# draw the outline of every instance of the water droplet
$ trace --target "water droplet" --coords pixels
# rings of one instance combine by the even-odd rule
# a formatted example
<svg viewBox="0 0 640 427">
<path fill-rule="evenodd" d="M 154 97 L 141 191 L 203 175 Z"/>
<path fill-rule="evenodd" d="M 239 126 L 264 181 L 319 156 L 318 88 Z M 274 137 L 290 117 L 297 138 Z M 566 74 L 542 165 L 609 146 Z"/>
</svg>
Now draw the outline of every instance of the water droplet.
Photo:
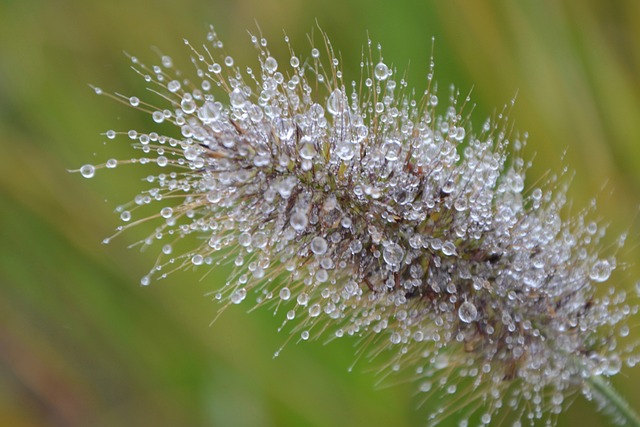
<svg viewBox="0 0 640 427">
<path fill-rule="evenodd" d="M 239 304 L 245 299 L 246 295 L 246 288 L 242 288 L 237 290 L 231 295 L 231 302 L 234 304 Z"/>
<path fill-rule="evenodd" d="M 106 165 L 105 163 L 106 168 L 112 169 L 116 167 L 118 163 L 119 162 L 115 159 L 109 159 L 108 161 L 107 159 Z"/>
<path fill-rule="evenodd" d="M 313 58 L 319 58 L 320 54 L 319 50 L 316 48 L 314 48 L 311 50 L 311 54 Z"/>
<path fill-rule="evenodd" d="M 308 340 L 309 336 L 309 332 L 305 330 L 301 332 L 301 339 L 304 340 Z"/>
<path fill-rule="evenodd" d="M 170 218 L 173 214 L 173 209 L 170 207 L 165 207 L 161 209 L 160 213 L 162 217 L 166 219 Z"/>
<path fill-rule="evenodd" d="M 292 56 L 290 60 L 290 63 L 293 68 L 297 68 L 298 67 L 300 63 L 299 59 L 295 56 Z"/>
<path fill-rule="evenodd" d="M 277 70 L 278 64 L 275 58 L 274 58 L 270 56 L 268 57 L 267 57 L 264 63 L 264 67 L 267 72 L 271 74 L 272 74 Z"/>
<path fill-rule="evenodd" d="M 167 157 L 163 156 L 159 156 L 156 160 L 157 165 L 161 167 L 165 167 L 168 163 L 168 161 Z"/>
<path fill-rule="evenodd" d="M 263 232 L 258 232 L 253 235 L 251 242 L 253 246 L 259 248 L 263 248 L 267 245 L 268 241 L 267 235 Z"/>
<path fill-rule="evenodd" d="M 309 316 L 312 317 L 317 317 L 321 312 L 321 308 L 319 304 L 317 303 L 315 304 L 313 304 L 309 309 Z"/>
<path fill-rule="evenodd" d="M 313 144 L 308 137 L 303 137 L 301 147 L 299 151 L 300 156 L 302 159 L 309 160 L 313 159 L 317 153 Z"/>
<path fill-rule="evenodd" d="M 589 273 L 589 277 L 596 282 L 602 282 L 606 281 L 609 277 L 612 270 L 611 266 L 607 260 L 600 260 L 595 262 L 592 267 Z"/>
<path fill-rule="evenodd" d="M 81 167 L 80 170 L 81 175 L 85 178 L 92 178 L 95 174 L 95 168 L 94 166 L 90 164 L 86 164 Z"/>
<path fill-rule="evenodd" d="M 449 256 L 456 255 L 456 249 L 454 243 L 450 241 L 448 241 L 442 244 L 442 251 L 444 255 Z"/>
<path fill-rule="evenodd" d="M 383 258 L 388 265 L 394 266 L 398 266 L 401 262 L 404 256 L 404 250 L 398 243 L 392 243 L 383 248 Z"/>
<path fill-rule="evenodd" d="M 327 110 L 331 115 L 335 115 L 342 114 L 343 110 L 343 105 L 344 103 L 342 91 L 339 89 L 335 89 L 327 99 Z"/>
<path fill-rule="evenodd" d="M 297 296 L 297 303 L 302 306 L 306 306 L 309 300 L 308 294 L 304 293 L 304 292 Z"/>
<path fill-rule="evenodd" d="M 389 161 L 393 161 L 398 160 L 400 155 L 402 147 L 400 141 L 390 138 L 385 141 L 382 146 L 381 150 L 385 157 Z"/>
<path fill-rule="evenodd" d="M 149 276 L 145 276 L 141 278 L 140 283 L 143 286 L 148 286 L 150 284 L 150 280 Z"/>
<path fill-rule="evenodd" d="M 289 300 L 291 296 L 291 292 L 290 292 L 289 288 L 285 287 L 281 289 L 279 293 L 280 298 L 285 301 Z"/>
<path fill-rule="evenodd" d="M 517 193 L 521 192 L 524 188 L 524 181 L 522 176 L 518 174 L 516 174 L 516 175 L 512 177 L 511 183 L 511 187 L 513 191 Z"/>
<path fill-rule="evenodd" d="M 129 102 L 131 106 L 136 107 L 140 104 L 140 101 L 138 97 L 133 96 L 129 98 Z"/>
<path fill-rule="evenodd" d="M 475 321 L 477 317 L 477 310 L 475 306 L 470 302 L 466 301 L 459 306 L 458 313 L 459 318 L 462 322 L 469 323 Z"/>
<path fill-rule="evenodd" d="M 335 153 L 340 159 L 344 161 L 348 161 L 352 159 L 355 155 L 355 146 L 348 141 L 343 141 L 338 143 L 335 149 Z"/>
<path fill-rule="evenodd" d="M 317 281 L 317 282 L 322 283 L 326 282 L 328 279 L 328 274 L 327 270 L 323 269 L 320 269 L 316 272 L 315 277 Z"/>
<path fill-rule="evenodd" d="M 182 111 L 186 114 L 191 114 L 196 111 L 197 106 L 195 101 L 190 96 L 188 97 L 185 95 L 181 102 L 181 107 Z"/>
<path fill-rule="evenodd" d="M 125 222 L 128 222 L 131 218 L 131 214 L 130 212 L 125 210 L 120 215 L 121 220 Z"/>
<path fill-rule="evenodd" d="M 353 255 L 354 254 L 358 253 L 362 250 L 363 246 L 362 244 L 358 239 L 354 240 L 350 243 L 349 248 Z"/>
<path fill-rule="evenodd" d="M 238 236 L 238 242 L 241 246 L 246 247 L 250 246 L 251 242 L 251 234 L 247 233 L 249 232 L 244 232 Z"/>
<path fill-rule="evenodd" d="M 389 74 L 389 70 L 387 65 L 382 62 L 381 62 L 376 65 L 374 72 L 376 79 L 381 80 L 381 81 L 386 80 Z"/>
<path fill-rule="evenodd" d="M 193 256 L 191 260 L 192 264 L 197 266 L 202 264 L 204 260 L 203 256 L 199 254 L 197 254 Z"/>
<path fill-rule="evenodd" d="M 313 253 L 317 255 L 322 255 L 326 253 L 328 248 L 328 246 L 327 242 L 323 237 L 317 236 L 312 239 L 312 240 L 310 244 L 310 248 Z"/>
<path fill-rule="evenodd" d="M 161 123 L 163 122 L 165 118 L 163 112 L 161 111 L 154 111 L 152 114 L 152 119 L 157 123 Z"/>
<path fill-rule="evenodd" d="M 308 218 L 302 211 L 297 211 L 292 214 L 290 219 L 290 223 L 294 230 L 301 232 L 305 230 L 308 224 Z"/>
<path fill-rule="evenodd" d="M 168 83 L 167 88 L 170 92 L 174 93 L 180 90 L 181 86 L 180 82 L 176 80 L 173 80 Z"/>
<path fill-rule="evenodd" d="M 562 404 L 564 399 L 563 395 L 559 392 L 555 392 L 557 393 L 554 393 L 551 399 L 552 404 L 557 406 Z"/>
<path fill-rule="evenodd" d="M 231 105 L 235 108 L 239 108 L 243 106 L 245 101 L 245 100 L 244 96 L 240 89 L 234 89 L 230 94 L 230 101 Z"/>
<path fill-rule="evenodd" d="M 390 339 L 391 343 L 395 344 L 399 344 L 401 341 L 401 336 L 399 333 L 395 332 L 392 335 L 391 333 Z"/>
</svg>

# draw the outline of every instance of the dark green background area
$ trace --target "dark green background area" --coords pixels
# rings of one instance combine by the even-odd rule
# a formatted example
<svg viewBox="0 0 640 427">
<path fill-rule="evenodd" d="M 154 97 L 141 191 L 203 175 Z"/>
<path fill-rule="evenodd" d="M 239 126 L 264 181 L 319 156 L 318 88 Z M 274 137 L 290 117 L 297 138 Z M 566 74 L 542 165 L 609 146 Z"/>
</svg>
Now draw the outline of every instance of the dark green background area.
<svg viewBox="0 0 640 427">
<path fill-rule="evenodd" d="M 99 244 L 119 223 L 114 207 L 131 199 L 148 171 L 124 165 L 113 171 L 101 170 L 92 181 L 66 171 L 84 164 L 132 156 L 124 138 L 105 144 L 104 130 L 153 129 L 151 118 L 93 93 L 88 83 L 130 95 L 146 96 L 143 81 L 131 71 L 123 50 L 154 62 L 153 45 L 170 55 L 184 70 L 191 70 L 183 37 L 199 45 L 212 23 L 239 64 L 256 60 L 246 30 L 255 30 L 257 20 L 276 58 L 287 55 L 283 29 L 301 56 L 309 55 L 307 35 L 318 23 L 328 33 L 336 50 L 341 52 L 347 81 L 359 76 L 358 66 L 367 36 L 383 45 L 384 60 L 407 72 L 410 86 L 424 90 L 433 35 L 435 39 L 436 78 L 444 98 L 453 82 L 464 94 L 473 88 L 476 126 L 518 94 L 511 117 L 517 128 L 531 135 L 524 157 L 535 158 L 527 183 L 532 184 L 548 170 L 576 172 L 569 195 L 575 201 L 566 214 L 576 213 L 597 195 L 598 216 L 611 223 L 611 243 L 617 233 L 630 229 L 629 243 L 621 255 L 625 263 L 609 281 L 631 289 L 640 274 L 638 265 L 640 178 L 640 4 L 637 0 L 413 1 L 374 2 L 369 0 L 264 0 L 160 1 L 1 0 L 0 13 L 0 426 L 417 426 L 429 410 L 443 403 L 430 400 L 420 409 L 414 383 L 378 388 L 376 375 L 364 359 L 349 373 L 356 341 L 291 343 L 276 360 L 271 357 L 288 336 L 277 332 L 279 323 L 266 308 L 247 314 L 248 304 L 227 310 L 213 326 L 208 326 L 220 307 L 207 294 L 223 284 L 228 270 L 223 267 L 201 280 L 203 272 L 181 272 L 143 289 L 138 282 L 155 260 L 155 251 L 142 252 L 126 247 L 152 230 L 144 226 L 125 234 L 109 245 Z M 592 405 L 581 397 L 559 420 L 560 425 L 606 425 L 608 420 L 597 414 Z M 640 408 L 640 369 L 625 369 L 614 382 L 635 407 Z M 634 321 L 631 334 L 640 338 L 640 321 Z"/>
</svg>

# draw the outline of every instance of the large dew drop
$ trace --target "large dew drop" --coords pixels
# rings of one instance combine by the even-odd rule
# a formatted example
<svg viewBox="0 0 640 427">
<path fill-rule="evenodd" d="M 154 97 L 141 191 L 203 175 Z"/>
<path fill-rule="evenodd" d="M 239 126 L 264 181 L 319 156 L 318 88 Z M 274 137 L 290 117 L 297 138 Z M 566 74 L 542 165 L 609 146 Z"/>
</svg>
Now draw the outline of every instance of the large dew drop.
<svg viewBox="0 0 640 427">
<path fill-rule="evenodd" d="M 607 260 L 600 260 L 595 262 L 590 271 L 589 276 L 593 281 L 598 282 L 603 282 L 607 280 L 611 274 L 612 268 L 610 264 Z"/>
<path fill-rule="evenodd" d="M 468 302 L 463 302 L 460 306 L 458 310 L 458 315 L 461 321 L 465 323 L 470 323 L 476 320 L 477 316 L 477 309 L 472 303 Z"/>
<path fill-rule="evenodd" d="M 382 62 L 381 62 L 376 65 L 374 72 L 376 79 L 381 80 L 386 80 L 389 75 L 389 70 L 387 65 Z"/>
<path fill-rule="evenodd" d="M 270 56 L 265 60 L 264 67 L 264 68 L 268 73 L 272 74 L 277 70 L 278 64 L 276 59 Z"/>
<path fill-rule="evenodd" d="M 343 161 L 348 161 L 352 159 L 355 155 L 355 146 L 348 141 L 342 141 L 336 146 L 335 151 L 336 155 Z"/>
<path fill-rule="evenodd" d="M 290 223 L 293 229 L 299 232 L 304 231 L 308 224 L 308 219 L 306 215 L 302 212 L 301 211 L 297 211 L 292 214 L 290 219 Z"/>
<path fill-rule="evenodd" d="M 327 241 L 323 238 L 319 236 L 313 238 L 310 244 L 310 248 L 313 253 L 317 255 L 321 255 L 325 254 L 328 248 L 328 246 Z"/>
<path fill-rule="evenodd" d="M 95 167 L 92 165 L 88 164 L 81 166 L 80 171 L 81 175 L 85 178 L 92 178 L 95 174 Z"/>
<path fill-rule="evenodd" d="M 396 266 L 401 263 L 404 256 L 404 251 L 402 247 L 396 243 L 392 243 L 384 248 L 383 253 L 383 257 L 386 263 L 392 266 Z"/>
<path fill-rule="evenodd" d="M 343 110 L 343 95 L 340 89 L 335 89 L 328 98 L 327 103 L 327 110 L 331 115 L 335 115 L 342 114 Z"/>
</svg>

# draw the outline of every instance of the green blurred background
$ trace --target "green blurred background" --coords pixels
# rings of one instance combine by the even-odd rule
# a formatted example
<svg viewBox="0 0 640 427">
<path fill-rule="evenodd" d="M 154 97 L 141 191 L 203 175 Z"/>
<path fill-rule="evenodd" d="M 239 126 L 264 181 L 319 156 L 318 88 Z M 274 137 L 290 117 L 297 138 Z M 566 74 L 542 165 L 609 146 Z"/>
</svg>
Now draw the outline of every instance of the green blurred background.
<svg viewBox="0 0 640 427">
<path fill-rule="evenodd" d="M 191 70 L 183 37 L 197 44 L 204 40 L 207 24 L 213 24 L 238 62 L 255 59 L 246 30 L 254 30 L 256 19 L 276 56 L 287 54 L 281 31 L 287 32 L 295 49 L 306 57 L 310 49 L 305 35 L 319 22 L 343 56 L 347 76 L 355 74 L 368 33 L 374 42 L 382 42 L 385 60 L 408 72 L 411 87 L 424 88 L 432 36 L 436 36 L 436 76 L 443 95 L 454 82 L 464 93 L 472 88 L 477 124 L 519 93 L 511 119 L 531 136 L 525 155 L 536 158 L 528 180 L 531 184 L 548 169 L 576 171 L 570 193 L 575 213 L 598 194 L 598 214 L 611 223 L 612 237 L 630 227 L 630 240 L 621 257 L 629 264 L 612 278 L 631 289 L 638 277 L 640 174 L 640 2 L 636 0 L 426 1 L 306 0 L 160 0 L 154 1 L 0 0 L 0 404 L 0 426 L 421 426 L 428 408 L 419 409 L 413 383 L 381 388 L 366 362 L 347 372 L 353 358 L 354 342 L 290 344 L 276 360 L 271 356 L 287 338 L 267 309 L 246 314 L 247 305 L 232 308 L 210 327 L 218 307 L 206 294 L 224 282 L 226 269 L 201 281 L 201 273 L 182 272 L 144 289 L 137 284 L 156 257 L 154 252 L 125 249 L 151 229 L 133 230 L 107 246 L 99 244 L 119 222 L 112 209 L 132 198 L 145 171 L 121 166 L 114 171 L 100 171 L 92 181 L 65 172 L 82 164 L 132 156 L 123 139 L 105 145 L 104 130 L 151 129 L 151 119 L 105 98 L 93 95 L 88 82 L 112 91 L 145 96 L 143 82 L 131 71 L 123 50 L 154 62 L 151 46 L 159 47 L 187 71 Z M 559 420 L 560 425 L 608 425 L 582 397 Z M 640 369 L 625 369 L 614 382 L 635 407 L 640 407 Z M 631 333 L 640 336 L 637 320 Z"/>
</svg>

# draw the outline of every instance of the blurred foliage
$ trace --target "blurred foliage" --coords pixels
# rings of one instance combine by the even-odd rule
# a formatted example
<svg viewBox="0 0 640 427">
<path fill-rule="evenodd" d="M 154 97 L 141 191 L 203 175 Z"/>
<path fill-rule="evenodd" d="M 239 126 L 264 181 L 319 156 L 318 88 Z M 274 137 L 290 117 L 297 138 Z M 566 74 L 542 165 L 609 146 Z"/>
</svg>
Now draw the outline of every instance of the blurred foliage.
<svg viewBox="0 0 640 427">
<path fill-rule="evenodd" d="M 536 158 L 530 173 L 530 184 L 550 169 L 575 171 L 571 193 L 576 211 L 598 195 L 598 213 L 612 223 L 612 235 L 630 228 L 629 244 L 623 257 L 627 264 L 612 279 L 631 288 L 639 275 L 637 206 L 640 192 L 640 7 L 638 0 L 412 1 L 326 0 L 318 3 L 301 0 L 184 0 L 86 2 L 78 0 L 4 0 L 0 2 L 0 346 L 0 426 L 347 426 L 420 425 L 422 418 L 413 383 L 379 388 L 365 358 L 350 373 L 355 342 L 289 344 L 277 360 L 271 357 L 287 337 L 277 333 L 278 323 L 266 309 L 247 314 L 243 306 L 228 310 L 209 328 L 218 308 L 207 294 L 224 282 L 225 267 L 202 278 L 202 272 L 180 272 L 145 289 L 137 284 L 155 258 L 154 254 L 126 248 L 150 230 L 133 230 L 107 246 L 99 244 L 118 223 L 112 209 L 132 197 L 142 170 L 120 166 L 116 172 L 102 171 L 91 182 L 66 172 L 83 164 L 130 156 L 125 144 L 102 144 L 104 130 L 149 129 L 150 118 L 93 94 L 87 83 L 127 94 L 144 94 L 144 83 L 130 69 L 122 50 L 150 59 L 155 57 L 149 46 L 158 46 L 186 70 L 190 66 L 182 38 L 203 42 L 207 24 L 213 24 L 238 62 L 256 60 L 245 30 L 256 31 L 256 19 L 276 56 L 287 54 L 281 31 L 285 30 L 297 52 L 309 52 L 307 36 L 319 24 L 342 55 L 346 76 L 355 75 L 367 36 L 383 45 L 384 58 L 406 72 L 410 86 L 423 90 L 431 48 L 431 36 L 435 36 L 436 76 L 443 94 L 453 82 L 463 93 L 472 90 L 477 124 L 518 94 L 511 118 L 518 129 L 529 131 L 528 155 Z M 560 425 L 606 425 L 582 397 L 559 420 Z M 619 389 L 638 408 L 640 371 L 636 367 L 614 380 Z M 631 333 L 640 334 L 637 323 Z"/>
</svg>

